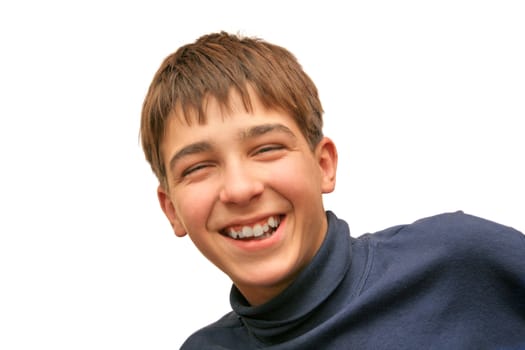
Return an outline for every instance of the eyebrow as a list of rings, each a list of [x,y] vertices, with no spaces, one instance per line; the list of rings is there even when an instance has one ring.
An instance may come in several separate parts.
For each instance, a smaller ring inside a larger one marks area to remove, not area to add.
[[[239,139],[244,140],[258,137],[271,132],[280,132],[288,135],[295,139],[298,137],[287,127],[278,123],[273,124],[264,124],[255,126],[239,132]],[[173,169],[179,160],[187,156],[210,151],[213,148],[211,143],[206,141],[200,141],[188,145],[176,152],[169,161],[169,165],[170,169]]]
[[[173,169],[176,163],[181,159],[187,156],[194,154],[202,153],[208,151],[212,150],[212,145],[208,142],[201,141],[203,142],[199,142],[193,143],[184,147],[173,155],[173,156],[170,160],[169,165],[170,169]]]
[[[240,137],[242,140],[256,137],[261,136],[270,132],[274,132],[274,131],[286,133],[287,134],[295,139],[296,135],[287,127],[283,125],[278,123],[272,124],[264,124],[255,126],[250,128],[240,133]]]

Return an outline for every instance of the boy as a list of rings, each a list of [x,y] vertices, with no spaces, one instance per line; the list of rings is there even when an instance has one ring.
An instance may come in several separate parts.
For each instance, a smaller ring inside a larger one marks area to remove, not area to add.
[[[256,38],[242,37],[222,32],[203,36],[167,57],[155,75],[144,102],[141,125],[141,138],[146,157],[159,181],[158,200],[177,237],[189,236],[200,251],[233,281],[230,300],[233,311],[189,337],[182,349],[517,349],[525,346],[525,236],[511,228],[458,212],[439,215],[357,238],[351,238],[347,224],[323,207],[322,194],[330,192],[335,188],[337,153],[334,143],[322,133],[322,108],[315,85],[305,73],[293,55],[285,49]]]

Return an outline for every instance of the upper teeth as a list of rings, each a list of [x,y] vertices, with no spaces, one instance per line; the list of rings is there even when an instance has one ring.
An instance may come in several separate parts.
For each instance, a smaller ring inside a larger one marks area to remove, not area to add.
[[[271,228],[275,228],[279,225],[280,221],[279,217],[272,217],[274,216],[268,218],[266,222],[256,224],[252,226],[243,226],[238,232],[234,228],[228,229],[228,235],[234,239],[255,237],[259,237],[268,232]]]

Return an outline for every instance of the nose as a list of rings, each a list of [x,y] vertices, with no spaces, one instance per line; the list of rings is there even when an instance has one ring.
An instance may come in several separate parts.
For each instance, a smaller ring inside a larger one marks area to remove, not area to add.
[[[230,165],[225,171],[224,170],[222,187],[219,194],[219,198],[223,203],[236,204],[247,204],[253,199],[259,196],[264,191],[264,186],[261,180],[257,176],[255,169],[251,169],[247,166],[243,164]]]

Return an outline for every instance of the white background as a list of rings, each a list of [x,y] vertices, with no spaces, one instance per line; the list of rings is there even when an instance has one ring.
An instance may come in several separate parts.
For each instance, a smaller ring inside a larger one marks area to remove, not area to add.
[[[525,6],[522,1],[442,1],[354,1],[344,2],[316,1],[141,1],[4,1],[0,6],[0,163],[0,349],[176,349],[190,333],[228,312],[229,281],[200,255],[187,239],[175,239],[155,200],[156,182],[140,150],[138,131],[141,105],[148,86],[162,59],[180,46],[210,31],[225,30],[258,36],[291,49],[318,86],[325,109],[325,133],[338,143],[340,158],[337,192],[326,196],[326,206],[348,221],[354,236],[446,211],[462,210],[524,230],[523,200],[525,193],[524,140],[525,94]]]

